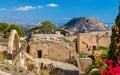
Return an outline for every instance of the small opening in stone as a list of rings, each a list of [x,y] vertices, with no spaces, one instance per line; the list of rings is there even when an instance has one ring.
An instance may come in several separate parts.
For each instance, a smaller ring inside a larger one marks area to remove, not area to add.
[[[38,50],[38,58],[42,58],[42,51]]]

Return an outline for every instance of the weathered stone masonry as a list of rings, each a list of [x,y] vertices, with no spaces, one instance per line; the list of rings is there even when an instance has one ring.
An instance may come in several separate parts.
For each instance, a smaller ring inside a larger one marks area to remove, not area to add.
[[[33,56],[35,58],[48,58],[53,60],[62,61],[64,62],[70,59],[70,54],[71,56],[70,50],[68,50],[68,48],[64,46],[60,43],[58,42],[48,41],[45,41],[41,42],[29,42],[29,48],[30,46],[29,50],[30,48],[29,53],[29,54]]]

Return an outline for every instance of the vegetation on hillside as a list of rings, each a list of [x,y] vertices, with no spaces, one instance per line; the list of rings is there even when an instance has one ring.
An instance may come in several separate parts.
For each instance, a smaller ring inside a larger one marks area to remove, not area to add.
[[[38,26],[36,26],[32,28],[30,28],[31,31],[34,30],[38,29],[39,30],[44,33],[48,33],[53,31],[52,30],[56,29],[56,26],[50,21],[47,20],[43,22]]]
[[[9,24],[4,22],[0,22],[0,33],[3,33],[5,38],[8,38],[12,29],[13,29],[17,30],[18,34],[20,37],[24,37],[25,36],[25,32],[24,31],[19,25],[15,24]]]
[[[13,29],[17,30],[17,32],[20,37],[24,37],[25,36],[25,32],[23,30],[19,25],[15,24],[11,24],[8,30],[9,31],[11,31]]]

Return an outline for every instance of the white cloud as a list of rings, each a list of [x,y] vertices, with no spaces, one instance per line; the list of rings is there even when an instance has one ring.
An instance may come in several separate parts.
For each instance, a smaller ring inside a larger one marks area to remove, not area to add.
[[[0,10],[5,10],[5,8],[0,8]]]
[[[53,7],[58,7],[58,4],[50,3],[51,4],[47,4],[46,6]]]
[[[37,8],[43,8],[43,6],[37,6]]]
[[[37,6],[37,8],[43,8],[43,6]]]
[[[36,9],[36,7],[30,6],[22,6],[24,7],[20,7],[16,8],[16,10],[23,11],[27,11],[32,9]]]

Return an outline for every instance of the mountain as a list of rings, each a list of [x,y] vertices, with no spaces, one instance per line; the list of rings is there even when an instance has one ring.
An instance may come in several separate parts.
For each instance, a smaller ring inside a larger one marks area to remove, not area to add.
[[[99,20],[95,18],[89,17],[79,17],[71,19],[68,23],[67,23],[62,27],[71,31],[84,33],[85,32],[98,31],[105,31],[109,29],[104,25],[106,24],[104,24]]]
[[[110,30],[112,30],[112,29],[114,25],[114,23],[105,23],[106,27]]]

